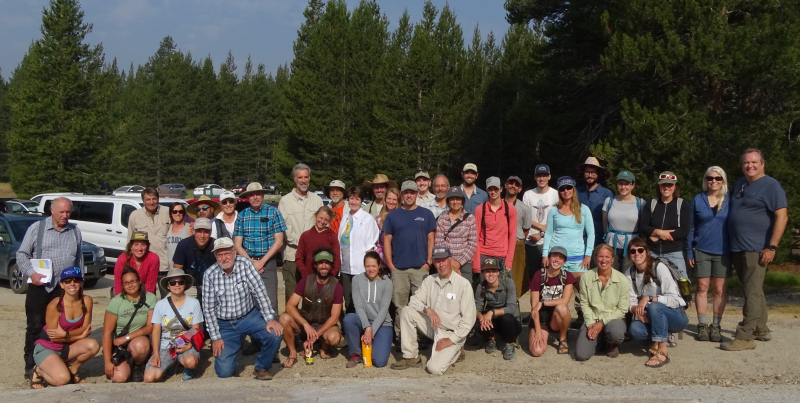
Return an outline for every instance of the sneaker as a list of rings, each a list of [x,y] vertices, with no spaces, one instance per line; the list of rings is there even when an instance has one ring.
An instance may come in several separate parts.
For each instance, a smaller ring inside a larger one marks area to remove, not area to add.
[[[721,329],[720,325],[714,324],[713,324],[709,326],[709,340],[712,342],[721,342],[722,337],[721,336]]]
[[[753,334],[755,338],[755,340],[762,341],[769,341],[772,339],[771,335],[771,331],[768,330],[764,332],[755,331]]]
[[[698,330],[697,333],[696,340],[701,341],[709,341],[710,337],[710,332],[709,325],[705,323],[701,323],[697,325]]]
[[[397,370],[403,370],[409,368],[418,368],[422,366],[421,358],[417,357],[415,358],[403,358],[403,359],[391,364],[391,368]]]
[[[357,366],[361,363],[361,357],[357,354],[352,354],[346,365],[346,368],[353,368]]]
[[[619,356],[618,345],[616,344],[612,344],[608,343],[608,349],[606,355],[607,357],[612,358],[616,358]]]
[[[734,339],[734,340],[726,342],[720,344],[720,349],[727,351],[738,351],[751,350],[756,348],[756,344],[754,340],[748,340]]]
[[[676,338],[674,333],[669,333],[668,336],[667,346],[670,347],[676,347],[677,345],[677,343]]]
[[[510,343],[503,348],[503,356],[504,360],[512,360],[516,358],[515,349],[514,345]]]
[[[497,347],[496,340],[495,340],[489,339],[491,340],[488,340],[485,346],[485,350],[486,354],[492,354],[497,351]]]
[[[189,381],[193,379],[193,369],[184,368],[182,376],[182,381]]]

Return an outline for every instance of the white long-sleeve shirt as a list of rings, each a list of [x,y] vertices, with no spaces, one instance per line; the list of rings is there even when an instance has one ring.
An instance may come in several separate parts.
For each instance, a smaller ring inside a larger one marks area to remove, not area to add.
[[[417,291],[410,299],[408,306],[413,308],[422,313],[426,306],[434,310],[441,320],[441,325],[437,332],[444,332],[438,339],[449,338],[455,344],[463,343],[466,339],[476,320],[476,308],[471,284],[461,276],[453,273],[446,279],[441,279],[438,274],[426,277]]]
[[[658,286],[654,280],[643,285],[644,277],[644,273],[639,273],[633,264],[626,272],[625,275],[631,285],[630,296],[629,298],[631,311],[639,302],[637,292],[646,297],[653,296],[658,298],[658,302],[672,308],[684,307],[686,304],[680,293],[678,285],[673,278],[668,268],[662,263],[657,263],[656,268],[656,274],[662,286]],[[633,282],[631,278],[631,271],[633,272]]]

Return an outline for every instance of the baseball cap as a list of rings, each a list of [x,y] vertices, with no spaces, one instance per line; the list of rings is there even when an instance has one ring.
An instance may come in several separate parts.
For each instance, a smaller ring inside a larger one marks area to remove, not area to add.
[[[490,270],[498,270],[500,269],[497,258],[485,258],[481,263],[481,271]]]
[[[548,256],[554,254],[552,253],[557,253],[562,254],[565,258],[569,256],[568,255],[567,251],[564,247],[558,246],[554,246],[556,247],[551,248],[549,252]]]
[[[210,230],[212,229],[211,222],[208,218],[200,217],[202,218],[197,218],[194,222],[194,229],[205,229]]]
[[[465,164],[462,170],[462,172],[468,171],[471,170],[477,173],[478,171],[477,166],[473,163],[469,163]]]
[[[486,180],[486,186],[487,190],[491,187],[495,187],[499,189],[501,188],[501,183],[499,178],[494,176],[490,177]]]
[[[451,256],[451,253],[448,247],[434,247],[432,253],[432,258],[437,259],[445,259]]]
[[[522,186],[522,181],[518,176],[514,176],[512,175],[506,180],[506,184],[507,183],[511,181],[515,181],[518,182],[519,185]]]
[[[72,266],[62,270],[60,277],[60,281],[63,281],[69,278],[83,278],[82,272],[80,268],[78,267]]]
[[[673,184],[677,183],[677,177],[673,172],[669,171],[664,171],[666,172],[662,172],[659,176],[658,184]]]
[[[216,239],[214,243],[214,247],[212,251],[213,252],[214,252],[221,249],[229,249],[234,247],[234,243],[232,239],[227,237],[221,237],[223,238]]]
[[[625,180],[629,182],[635,182],[635,175],[629,171],[626,170],[619,173],[616,178],[618,180]]]
[[[141,231],[134,231],[131,237],[131,241],[145,241],[149,242],[148,236],[147,232]]]
[[[235,202],[236,198],[236,197],[234,193],[230,191],[224,191],[220,196],[219,201],[221,202],[227,199],[234,199]]]
[[[550,170],[549,166],[545,164],[540,164],[535,167],[535,175],[541,174],[545,174],[549,175],[551,173]]]
[[[423,177],[429,179],[431,179],[427,170],[418,170],[415,174],[414,178],[415,180],[419,178],[419,177]]]
[[[568,176],[563,176],[558,179],[557,184],[557,189],[559,189],[563,186],[570,186],[575,187],[576,185],[575,181],[570,177]]]
[[[333,255],[329,252],[324,250],[319,252],[314,256],[314,262],[327,261],[332,263],[334,260]]]
[[[455,186],[449,188],[446,195],[446,199],[448,199],[452,197],[459,197],[465,200],[465,196],[459,187]]]
[[[416,192],[418,192],[418,188],[415,182],[413,181],[404,181],[402,184],[401,188],[401,192],[403,192],[407,190],[412,190]]]

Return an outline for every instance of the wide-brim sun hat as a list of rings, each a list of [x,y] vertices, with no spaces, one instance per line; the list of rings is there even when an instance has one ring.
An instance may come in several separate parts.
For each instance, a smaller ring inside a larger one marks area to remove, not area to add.
[[[608,178],[609,174],[608,170],[605,167],[601,166],[599,161],[596,157],[590,156],[581,164],[576,167],[576,171],[578,174],[579,178],[583,178],[585,168],[588,166],[592,166],[598,169],[598,180],[600,180]]]
[[[363,184],[364,187],[372,190],[375,184],[385,184],[389,188],[398,188],[397,182],[393,181],[394,180],[389,180],[387,176],[383,174],[377,174],[372,181],[364,181]]]
[[[267,190],[263,188],[263,186],[258,182],[251,182],[247,187],[245,192],[242,192],[239,196],[239,198],[246,199],[252,195],[259,194],[263,195],[267,193]]]
[[[216,217],[221,211],[221,205],[217,202],[213,200],[209,197],[203,194],[200,198],[186,206],[186,214],[193,218],[193,219],[197,219],[197,214],[196,209],[199,205],[204,204],[210,205],[214,209],[212,217]]]
[[[159,280],[159,284],[163,290],[164,289],[169,290],[168,283],[170,279],[180,277],[185,279],[186,283],[184,286],[184,290],[187,290],[192,287],[193,283],[193,276],[186,274],[184,270],[176,268],[171,268],[164,277]]]
[[[323,192],[326,197],[330,198],[330,190],[333,188],[341,188],[344,194],[348,191],[344,182],[340,180],[332,180],[329,185],[323,187]]]

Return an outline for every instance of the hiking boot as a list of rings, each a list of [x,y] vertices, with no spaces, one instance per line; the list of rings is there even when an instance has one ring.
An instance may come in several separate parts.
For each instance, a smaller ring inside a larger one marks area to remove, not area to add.
[[[489,340],[488,340],[485,346],[485,350],[486,354],[492,354],[497,351],[497,347],[496,340],[491,339]]]
[[[352,354],[346,365],[346,368],[353,368],[357,366],[361,363],[361,357],[357,354]]]
[[[769,341],[772,339],[771,335],[771,331],[768,330],[764,332],[754,331],[753,333],[755,340],[762,341]]]
[[[710,332],[709,325],[705,323],[700,323],[697,327],[697,333],[696,340],[701,341],[709,341],[710,337]]]
[[[677,343],[676,338],[674,333],[669,333],[668,336],[667,346],[670,347],[676,347],[677,345]]]
[[[466,357],[464,348],[462,347],[458,358],[455,363],[459,363],[465,361]]]
[[[709,326],[709,340],[712,342],[721,342],[722,337],[721,336],[721,329],[720,325],[716,324],[713,324]]]
[[[272,380],[273,378],[272,374],[266,369],[264,370],[254,370],[254,374],[256,379],[261,380]]]
[[[616,358],[619,356],[618,345],[609,343],[608,345],[608,349],[606,355],[607,357],[612,358]]]
[[[738,351],[751,350],[756,348],[756,344],[754,340],[748,340],[734,339],[734,340],[726,342],[720,344],[720,349],[727,351]]]
[[[503,349],[503,356],[504,360],[512,360],[516,358],[515,349],[514,345],[510,343],[508,343]]]
[[[391,368],[397,370],[403,370],[409,368],[418,368],[422,366],[421,358],[417,357],[415,358],[404,358],[401,360],[391,364]]]

